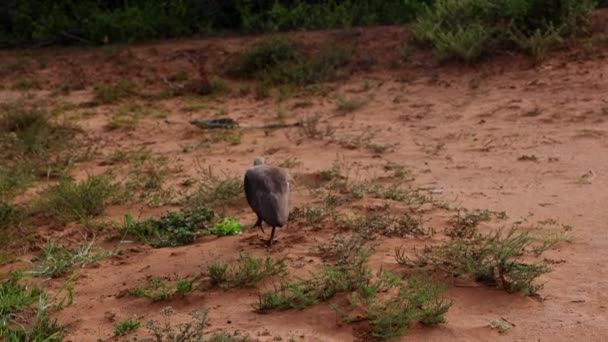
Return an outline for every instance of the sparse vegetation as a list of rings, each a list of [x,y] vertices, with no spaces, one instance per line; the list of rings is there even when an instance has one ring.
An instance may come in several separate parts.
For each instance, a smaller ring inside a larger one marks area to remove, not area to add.
[[[368,320],[372,328],[371,335],[376,338],[383,339],[388,339],[402,336],[406,334],[412,321],[418,321],[425,325],[433,325],[445,322],[445,316],[452,303],[442,297],[444,286],[431,279],[422,279],[410,278],[404,286],[398,276],[389,272],[379,274],[378,279],[360,285],[357,291],[348,297],[348,305],[341,307],[335,304],[333,307],[345,322],[351,322],[356,319],[348,311],[359,313],[364,312],[363,317]],[[388,291],[389,296],[381,296]]]
[[[208,271],[210,279],[212,285],[224,288],[239,287],[254,287],[260,282],[269,277],[277,275],[283,275],[287,273],[285,264],[283,259],[273,260],[270,256],[264,259],[260,258],[255,258],[248,256],[241,256],[238,261],[238,266],[231,266],[224,262],[219,261],[213,263],[208,266]]]
[[[207,311],[197,311],[191,314],[191,321],[175,325],[170,322],[170,317],[176,312],[170,307],[166,307],[161,310],[161,315],[163,318],[163,322],[152,320],[148,321],[146,327],[149,333],[154,338],[141,340],[141,342],[147,341],[162,342],[189,342],[193,341],[198,342],[245,342],[249,339],[245,336],[241,336],[238,332],[231,333],[223,332],[217,332],[204,339],[204,334],[205,330],[208,325],[208,315]],[[140,341],[136,337],[132,341]]]
[[[101,104],[106,104],[116,102],[131,95],[135,94],[136,88],[135,84],[131,81],[127,80],[122,80],[116,83],[103,83],[97,84],[94,88],[94,102]]]
[[[241,179],[236,177],[225,174],[220,176],[213,172],[212,168],[202,170],[201,177],[197,182],[198,188],[188,198],[187,203],[192,206],[196,207],[203,206],[207,206],[224,205],[229,202],[233,201],[242,196],[243,192]]]
[[[78,220],[86,220],[103,214],[106,208],[114,199],[117,193],[118,187],[110,181],[110,178],[106,176],[90,176],[87,179],[77,182],[70,178],[62,178],[58,184],[47,189],[41,193],[37,208],[40,213],[48,214],[62,221],[67,222]]]
[[[56,176],[63,174],[79,156],[76,151],[71,150],[73,140],[77,130],[69,124],[52,122],[46,112],[36,108],[32,108],[24,103],[16,102],[0,106],[0,159],[3,161],[0,166],[0,201],[7,201],[26,188],[37,178]]]
[[[266,85],[273,85],[292,84],[301,86],[314,83],[333,80],[340,77],[339,68],[350,62],[354,47],[352,43],[332,41],[323,46],[317,54],[310,56],[305,55],[294,41],[283,37],[272,37],[260,40],[244,51],[240,59],[232,68],[232,74],[241,77],[256,79]]]
[[[336,108],[335,111],[339,114],[347,114],[358,110],[365,106],[369,101],[365,99],[355,98],[350,98],[338,97],[336,104]]]
[[[114,323],[114,332],[115,336],[124,336],[132,332],[133,332],[139,328],[141,323],[138,321],[134,319],[127,319],[122,321]]]
[[[372,252],[370,248],[363,248],[358,251],[355,257],[351,258],[347,264],[333,265],[325,265],[316,272],[311,272],[311,278],[305,279],[297,278],[292,281],[281,281],[279,285],[272,290],[260,294],[258,301],[253,307],[260,313],[266,313],[274,310],[301,309],[333,298],[336,294],[356,290],[360,284],[365,283],[369,280],[370,273],[366,265],[368,259]]]
[[[132,235],[136,237],[141,241],[156,247],[173,247],[192,243],[198,237],[206,232],[207,226],[214,216],[213,211],[203,207],[199,207],[178,212],[170,212],[158,219],[153,218],[141,221],[135,221],[130,214],[126,214],[122,229],[124,233]]]
[[[431,44],[440,60],[457,58],[470,62],[479,58],[482,54],[496,49],[515,45],[532,54],[537,62],[541,61],[550,46],[560,43],[565,38],[583,31],[590,12],[595,6],[595,2],[590,0],[579,1],[573,0],[562,0],[549,3],[534,0],[493,2],[482,0],[437,0],[420,15],[412,29],[414,36],[418,41]]]
[[[447,272],[450,276],[461,277],[472,276],[476,280],[486,284],[496,286],[510,292],[520,292],[527,295],[535,295],[542,286],[534,283],[539,276],[550,271],[549,266],[543,261],[523,261],[521,257],[530,254],[536,242],[527,232],[519,232],[514,228],[505,233],[500,230],[487,234],[477,232],[469,237],[456,237],[445,244],[424,249],[413,261],[406,257],[401,250],[397,250],[396,256],[399,263],[417,267],[426,267],[439,272]]]
[[[5,341],[15,342],[20,341],[41,341],[58,342],[62,340],[64,331],[64,327],[58,324],[56,320],[51,320],[50,315],[50,311],[53,306],[45,292],[39,288],[30,284],[24,283],[20,274],[13,273],[0,284],[0,325],[0,337]],[[37,302],[37,306],[35,309],[30,307]],[[27,310],[28,314],[24,314]]]
[[[75,249],[69,248],[60,244],[54,240],[49,240],[42,249],[41,255],[33,260],[36,264],[33,270],[28,272],[34,276],[55,278],[60,277],[70,272],[76,267],[97,266],[99,261],[110,256],[115,255],[114,251],[103,250],[101,247],[95,246],[95,238],[90,241],[86,241],[81,245]]]
[[[133,296],[146,298],[154,302],[166,300],[176,295],[183,296],[192,291],[193,290],[194,282],[199,279],[199,277],[180,279],[171,284],[164,279],[153,277],[149,277],[145,285],[131,289],[130,292]]]

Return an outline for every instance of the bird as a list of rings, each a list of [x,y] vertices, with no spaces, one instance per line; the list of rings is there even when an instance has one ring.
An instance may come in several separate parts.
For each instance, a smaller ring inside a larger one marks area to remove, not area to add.
[[[247,201],[252,210],[257,214],[257,220],[252,228],[258,227],[265,233],[261,222],[266,222],[272,229],[271,235],[267,245],[271,246],[274,240],[276,227],[282,227],[287,224],[289,213],[289,182],[287,174],[283,169],[266,164],[264,157],[255,157],[252,168],[251,166],[245,173],[244,180],[244,188]]]

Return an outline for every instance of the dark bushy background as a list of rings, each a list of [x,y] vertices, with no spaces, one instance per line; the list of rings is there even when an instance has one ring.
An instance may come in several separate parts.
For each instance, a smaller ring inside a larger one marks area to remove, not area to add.
[[[407,22],[417,17],[426,4],[432,4],[434,0],[44,0],[1,0],[0,5],[0,44],[5,45],[34,42],[72,44],[90,43],[99,44],[106,39],[111,42],[184,36],[200,33],[212,33],[224,31],[234,31],[251,32],[330,28],[374,24],[391,24]],[[507,1],[520,4],[540,4],[542,9],[543,0],[486,0],[491,3]],[[599,0],[600,5],[608,6],[608,0]],[[560,3],[564,0],[549,0],[553,3]]]

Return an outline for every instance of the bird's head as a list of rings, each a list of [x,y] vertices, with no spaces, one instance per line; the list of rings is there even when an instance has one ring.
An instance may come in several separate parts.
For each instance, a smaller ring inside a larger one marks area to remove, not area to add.
[[[256,157],[254,160],[253,164],[254,166],[261,165],[265,164],[265,159],[262,157]]]

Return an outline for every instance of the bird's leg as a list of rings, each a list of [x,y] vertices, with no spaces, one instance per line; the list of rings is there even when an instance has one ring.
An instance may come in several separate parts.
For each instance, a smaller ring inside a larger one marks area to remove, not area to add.
[[[263,234],[265,234],[265,230],[264,232],[262,225],[262,221],[259,217],[256,222],[252,227],[253,228],[259,227],[261,230]]]
[[[273,226],[272,229],[271,235],[269,240],[268,243],[271,246],[274,240],[275,232],[275,228],[277,228]]]

